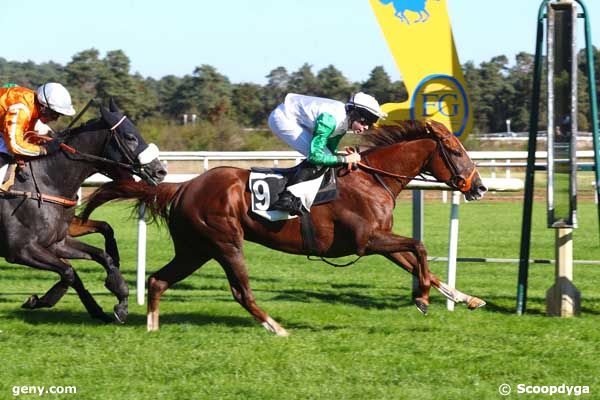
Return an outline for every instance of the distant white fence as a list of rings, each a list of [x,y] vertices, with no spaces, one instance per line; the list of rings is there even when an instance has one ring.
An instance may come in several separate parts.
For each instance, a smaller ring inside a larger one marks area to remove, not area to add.
[[[263,161],[271,161],[273,166],[279,166],[284,161],[299,163],[304,157],[296,151],[274,151],[220,152],[203,151],[193,152],[179,152],[165,151],[160,153],[160,159],[168,166],[169,162],[188,161],[201,161],[202,169],[198,171],[186,171],[186,175],[176,174],[179,176],[167,176],[167,181],[179,181],[188,179],[211,168],[213,163],[222,165],[224,161],[238,162]],[[527,151],[473,151],[468,153],[484,173],[488,169],[492,178],[496,178],[499,171],[503,170],[506,178],[511,178],[512,168],[525,168],[527,160]],[[593,163],[594,154],[593,150],[577,151],[578,164],[589,164]],[[93,186],[107,182],[108,178],[97,174],[87,179],[84,185]],[[537,165],[545,167],[547,155],[546,151],[537,151],[536,155]]]

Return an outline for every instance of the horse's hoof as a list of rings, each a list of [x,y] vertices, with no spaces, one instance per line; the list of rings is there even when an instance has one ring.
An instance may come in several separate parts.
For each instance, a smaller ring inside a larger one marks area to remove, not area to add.
[[[424,315],[427,315],[428,309],[428,304],[425,303],[419,300],[415,300],[415,305],[420,312]]]
[[[32,295],[21,305],[21,308],[26,309],[35,309],[39,303],[39,298],[36,294]]]
[[[470,297],[472,298],[468,301],[467,306],[469,310],[474,310],[478,308],[482,307],[486,305],[486,302],[483,300],[476,297]]]
[[[114,312],[115,322],[122,324],[126,322],[128,315],[128,311],[127,306],[122,306],[124,305],[117,304],[114,308]]]

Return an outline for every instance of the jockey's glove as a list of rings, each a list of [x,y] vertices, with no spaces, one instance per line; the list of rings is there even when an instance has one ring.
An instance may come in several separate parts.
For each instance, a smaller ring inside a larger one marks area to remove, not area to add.
[[[344,156],[344,163],[349,164],[353,164],[358,163],[361,159],[360,154],[358,153],[351,153]]]
[[[60,151],[60,145],[62,143],[58,140],[50,140],[52,141],[48,141],[43,144],[43,148],[45,149],[45,154],[48,155],[55,153],[59,151]]]

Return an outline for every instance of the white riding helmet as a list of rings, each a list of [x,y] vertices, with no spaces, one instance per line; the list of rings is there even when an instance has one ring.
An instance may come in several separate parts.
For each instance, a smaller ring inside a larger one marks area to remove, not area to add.
[[[352,95],[346,105],[346,111],[356,110],[363,119],[369,124],[375,123],[381,118],[386,118],[387,114],[382,111],[380,106],[376,99],[372,96],[362,92],[359,92]]]
[[[46,83],[38,88],[36,92],[37,98],[40,104],[47,107],[56,112],[63,115],[71,116],[75,115],[76,112],[72,105],[71,96],[65,87],[59,83],[49,82],[51,83]]]

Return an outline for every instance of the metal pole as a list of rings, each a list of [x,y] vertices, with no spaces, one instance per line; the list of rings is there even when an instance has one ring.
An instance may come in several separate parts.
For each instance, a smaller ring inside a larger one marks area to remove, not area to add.
[[[413,238],[422,242],[423,242],[424,238],[424,211],[423,190],[413,190],[413,215],[412,222]],[[414,290],[418,289],[419,285],[418,278],[413,275],[412,286]]]
[[[138,210],[138,235],[137,258],[137,302],[140,306],[144,304],[145,294],[146,254],[146,249],[147,227],[145,219],[145,206],[143,203]]]
[[[599,130],[598,111],[596,85],[595,77],[593,51],[593,46],[591,36],[591,26],[589,20],[586,6],[582,0],[576,0],[583,10],[584,24],[585,28],[586,54],[586,58],[588,70],[588,90],[589,94],[592,123],[592,131],[594,152],[595,170],[596,194],[596,198],[600,197],[600,147]],[[600,202],[598,205],[598,213],[599,229],[600,227]]]
[[[539,112],[540,89],[542,66],[542,47],[544,32],[543,26],[544,10],[549,0],[544,0],[540,6],[538,13],[538,20],[536,42],[536,48],[534,70],[533,91],[532,96],[528,146],[528,158],[525,181],[525,190],[523,206],[523,213],[521,235],[521,241],[519,263],[519,271],[517,291],[517,301],[516,308],[517,314],[522,315],[526,309],[527,288],[531,233],[532,210],[534,189],[535,165],[535,155],[537,148],[537,133]]]
[[[449,232],[448,264],[447,273],[447,283],[450,288],[456,288],[457,255],[459,228],[459,208],[461,193],[457,191],[452,191],[452,197]],[[447,309],[453,312],[455,303],[449,299],[447,301]]]

